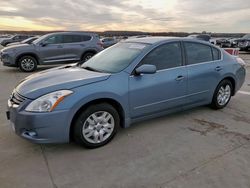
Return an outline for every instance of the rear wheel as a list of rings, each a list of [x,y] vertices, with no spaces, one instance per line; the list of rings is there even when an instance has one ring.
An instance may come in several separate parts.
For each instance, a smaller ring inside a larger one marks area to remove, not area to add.
[[[104,103],[100,104],[98,104],[90,106],[79,115],[74,125],[73,124],[74,128],[73,131],[74,139],[77,143],[82,145],[88,148],[96,148],[104,145],[111,141],[114,136],[116,133],[120,123],[120,120],[118,112],[116,111],[114,107],[108,104]]]
[[[36,70],[37,66],[37,61],[34,57],[30,56],[25,56],[21,57],[18,61],[18,64],[21,71],[26,72],[32,72]]]
[[[217,109],[221,109],[225,107],[229,102],[231,98],[233,89],[232,84],[229,80],[224,80],[220,82],[215,91],[212,102],[211,104],[212,108]]]

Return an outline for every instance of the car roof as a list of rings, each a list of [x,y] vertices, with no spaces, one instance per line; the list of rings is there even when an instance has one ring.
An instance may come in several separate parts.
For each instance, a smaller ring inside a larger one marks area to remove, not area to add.
[[[133,38],[125,40],[124,42],[128,42],[143,43],[150,44],[154,44],[165,41],[174,39],[178,39],[178,37],[145,37],[141,38]]]
[[[153,44],[157,44],[162,42],[175,41],[188,41],[192,42],[201,43],[209,45],[211,45],[208,41],[204,41],[200,40],[187,37],[147,37],[143,38],[138,38],[128,39],[122,42],[127,42],[127,43],[131,42],[138,43]]]
[[[89,32],[74,31],[70,31],[72,32],[69,31],[67,32],[59,32],[49,33],[49,35],[58,34],[83,34],[93,36],[98,36],[98,34]]]

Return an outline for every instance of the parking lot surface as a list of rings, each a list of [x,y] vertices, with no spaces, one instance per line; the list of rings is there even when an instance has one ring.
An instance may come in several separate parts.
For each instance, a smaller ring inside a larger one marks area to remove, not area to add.
[[[7,100],[11,92],[18,82],[29,74],[21,72],[14,68],[7,68],[0,65],[0,159],[0,188],[11,188],[16,187],[20,188],[31,187],[54,188],[107,188],[135,188],[139,187],[194,188],[233,188],[250,187],[250,69],[250,54],[239,55],[248,63],[246,82],[239,92],[232,99],[228,106],[222,110],[215,111],[207,107],[199,107],[192,110],[177,113],[156,119],[135,124],[129,128],[120,130],[114,140],[104,147],[92,150],[83,148],[73,143],[67,144],[39,145],[30,143],[14,134],[5,116]],[[38,71],[48,68],[40,67]]]

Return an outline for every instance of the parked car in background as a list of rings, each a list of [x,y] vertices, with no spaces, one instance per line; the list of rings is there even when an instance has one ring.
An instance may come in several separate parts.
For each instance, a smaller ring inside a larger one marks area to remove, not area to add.
[[[20,44],[30,44],[34,41],[40,37],[31,37],[29,38],[28,38],[20,42],[16,42],[7,44],[6,46],[9,47],[7,46],[12,46]]]
[[[226,38],[222,39],[220,41],[220,47],[223,48],[230,48],[231,46],[231,44],[230,39]]]
[[[250,34],[247,34],[242,37],[240,42],[238,42],[238,47],[239,47],[241,51],[250,51]]]
[[[20,42],[28,38],[32,37],[34,36],[28,35],[14,35],[13,37],[6,39],[2,40],[0,44],[5,47],[6,46],[11,43],[18,42]]]
[[[68,142],[72,139],[85,147],[94,148],[107,144],[114,136],[120,126],[128,127],[131,123],[164,115],[169,113],[209,104],[215,109],[220,109],[226,107],[230,100],[241,87],[245,79],[246,70],[244,61],[207,42],[185,38],[152,37],[129,39],[108,48],[96,55],[81,66],[73,65],[60,67],[34,74],[28,77],[16,86],[8,102],[7,117],[10,121],[16,134],[35,143],[57,143]]]
[[[239,47],[241,51],[250,51],[250,39],[245,39],[244,41],[240,42],[239,41],[238,47]]]
[[[242,39],[240,38],[232,38],[231,40],[230,38],[231,47],[233,48],[237,48],[238,47],[238,43],[242,41]]]
[[[117,43],[117,40],[112,37],[105,37],[107,38],[102,38],[101,41],[103,43],[103,47],[106,48],[111,46]]]
[[[31,72],[37,69],[37,65],[65,63],[75,62],[79,61],[83,63],[100,51],[103,50],[102,44],[100,40],[98,35],[93,33],[77,32],[60,32],[58,33],[53,33],[45,35],[32,42],[32,45],[26,44],[21,44],[13,46],[7,47],[1,50],[0,55],[3,65],[13,67],[19,67],[22,71],[27,72]]]
[[[12,37],[11,35],[3,34],[5,35],[0,35],[0,45],[2,41],[6,39],[8,39]]]
[[[205,41],[209,42],[211,38],[211,36],[207,34],[198,34],[196,35],[189,35],[188,38],[191,38]]]

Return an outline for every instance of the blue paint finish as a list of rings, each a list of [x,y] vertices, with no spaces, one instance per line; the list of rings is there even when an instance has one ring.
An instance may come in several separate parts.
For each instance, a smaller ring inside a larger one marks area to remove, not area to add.
[[[145,74],[135,75],[134,71],[146,54],[162,44],[175,41],[191,41],[208,45],[208,43],[184,38],[148,37],[148,38],[129,40],[126,42],[133,43],[147,43],[148,45],[126,68],[119,72],[115,73],[105,73],[92,71],[84,69],[75,65],[59,67],[31,75],[19,83],[19,85],[14,90],[26,99],[16,108],[9,106],[10,118],[11,122],[15,125],[16,133],[21,136],[36,143],[43,143],[68,142],[72,121],[78,111],[85,105],[92,101],[101,99],[105,100],[109,99],[117,102],[121,107],[123,111],[124,120],[124,126],[127,127],[134,122],[151,118],[193,107],[210,103],[212,99],[215,89],[221,80],[229,77],[235,81],[235,91],[239,90],[245,79],[245,69],[236,61],[235,57],[231,56],[223,51],[221,60],[192,65],[187,65],[183,59],[183,65],[179,67],[156,71],[154,74]],[[31,102],[39,97],[52,92],[66,89],[74,92],[65,98],[52,112],[41,113],[37,112],[28,112],[24,110]],[[25,131],[35,131],[37,135],[33,137],[25,135]],[[222,69],[216,70],[217,66]]]

